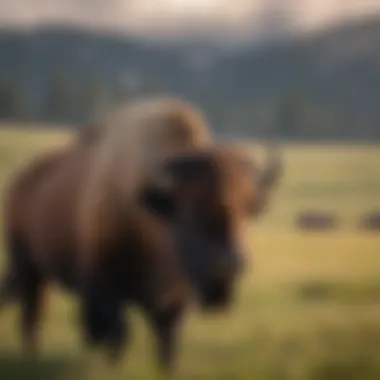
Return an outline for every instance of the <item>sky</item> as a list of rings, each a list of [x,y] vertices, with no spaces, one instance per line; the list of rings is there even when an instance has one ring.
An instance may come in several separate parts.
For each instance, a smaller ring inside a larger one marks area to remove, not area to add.
[[[368,14],[380,13],[380,0],[0,0],[0,26],[36,26],[55,23],[69,23],[89,27],[120,31],[128,34],[173,36],[182,33],[188,33],[210,29],[228,31],[237,35],[242,34],[260,22],[263,15],[268,14],[269,10],[276,12],[278,16],[289,21],[292,26],[299,30],[308,30],[335,23],[342,20]]]

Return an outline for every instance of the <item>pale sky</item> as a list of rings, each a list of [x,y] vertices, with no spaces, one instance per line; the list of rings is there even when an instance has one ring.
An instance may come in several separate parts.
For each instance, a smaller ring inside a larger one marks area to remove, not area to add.
[[[217,29],[229,30],[238,34],[252,27],[260,16],[270,9],[274,9],[279,13],[280,17],[291,18],[293,26],[302,30],[318,27],[344,19],[367,14],[380,13],[380,0],[0,0],[0,25],[36,26],[44,23],[67,22],[74,24],[120,31],[137,34],[152,34],[157,33],[169,35],[190,30],[202,30],[210,26]]]

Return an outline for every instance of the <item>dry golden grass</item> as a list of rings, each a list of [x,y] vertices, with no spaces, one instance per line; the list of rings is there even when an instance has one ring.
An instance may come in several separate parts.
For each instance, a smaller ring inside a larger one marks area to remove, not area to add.
[[[358,215],[370,209],[380,208],[380,192],[370,191],[367,187],[370,182],[375,189],[380,183],[380,149],[372,147],[326,147],[292,146],[285,149],[286,177],[270,214],[259,226],[251,225],[247,231],[247,245],[249,268],[240,286],[236,304],[229,314],[216,316],[190,315],[184,334],[179,364],[182,379],[293,380],[380,380],[380,235],[358,233],[352,228]],[[0,379],[28,380],[121,379],[155,379],[152,340],[140,315],[135,309],[130,316],[134,327],[131,348],[118,368],[109,369],[101,359],[101,353],[88,353],[82,347],[76,325],[75,300],[53,290],[42,331],[43,355],[40,361],[29,361],[19,356],[19,338],[17,330],[17,306],[11,307],[0,314]],[[4,184],[12,173],[35,152],[67,139],[67,134],[58,132],[16,132],[0,130],[0,183]],[[292,228],[292,219],[301,208],[314,206],[325,208],[340,215],[346,228],[338,232],[322,233],[301,233]],[[311,182],[324,189],[304,191]]]

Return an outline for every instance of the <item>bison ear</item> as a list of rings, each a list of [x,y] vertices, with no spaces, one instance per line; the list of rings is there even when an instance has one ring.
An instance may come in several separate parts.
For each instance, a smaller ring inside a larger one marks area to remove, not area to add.
[[[174,196],[168,191],[159,187],[147,186],[140,192],[139,199],[140,204],[147,209],[166,219],[170,219],[174,215],[175,209],[175,205]]]

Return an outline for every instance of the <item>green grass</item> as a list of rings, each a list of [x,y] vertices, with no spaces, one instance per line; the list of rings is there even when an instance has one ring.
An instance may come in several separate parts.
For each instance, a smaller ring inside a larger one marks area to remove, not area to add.
[[[380,380],[380,235],[360,233],[353,228],[358,217],[369,210],[380,208],[380,181],[380,147],[288,146],[285,150],[286,176],[269,215],[257,226],[251,224],[247,230],[247,247],[249,267],[241,284],[235,306],[229,314],[213,316],[190,315],[185,328],[179,360],[181,379],[296,380]],[[29,361],[20,356],[17,326],[17,306],[11,307],[0,314],[0,379],[58,380],[155,379],[152,340],[140,314],[132,311],[133,334],[131,348],[117,368],[109,369],[101,359],[101,353],[83,350],[76,324],[76,302],[53,288],[41,332],[43,355],[39,361]],[[35,153],[67,139],[67,135],[59,132],[33,131],[16,132],[5,130],[0,132],[0,184],[6,184],[9,176]],[[326,209],[340,216],[344,228],[338,232],[318,233],[300,233],[292,227],[293,218],[302,208]]]

